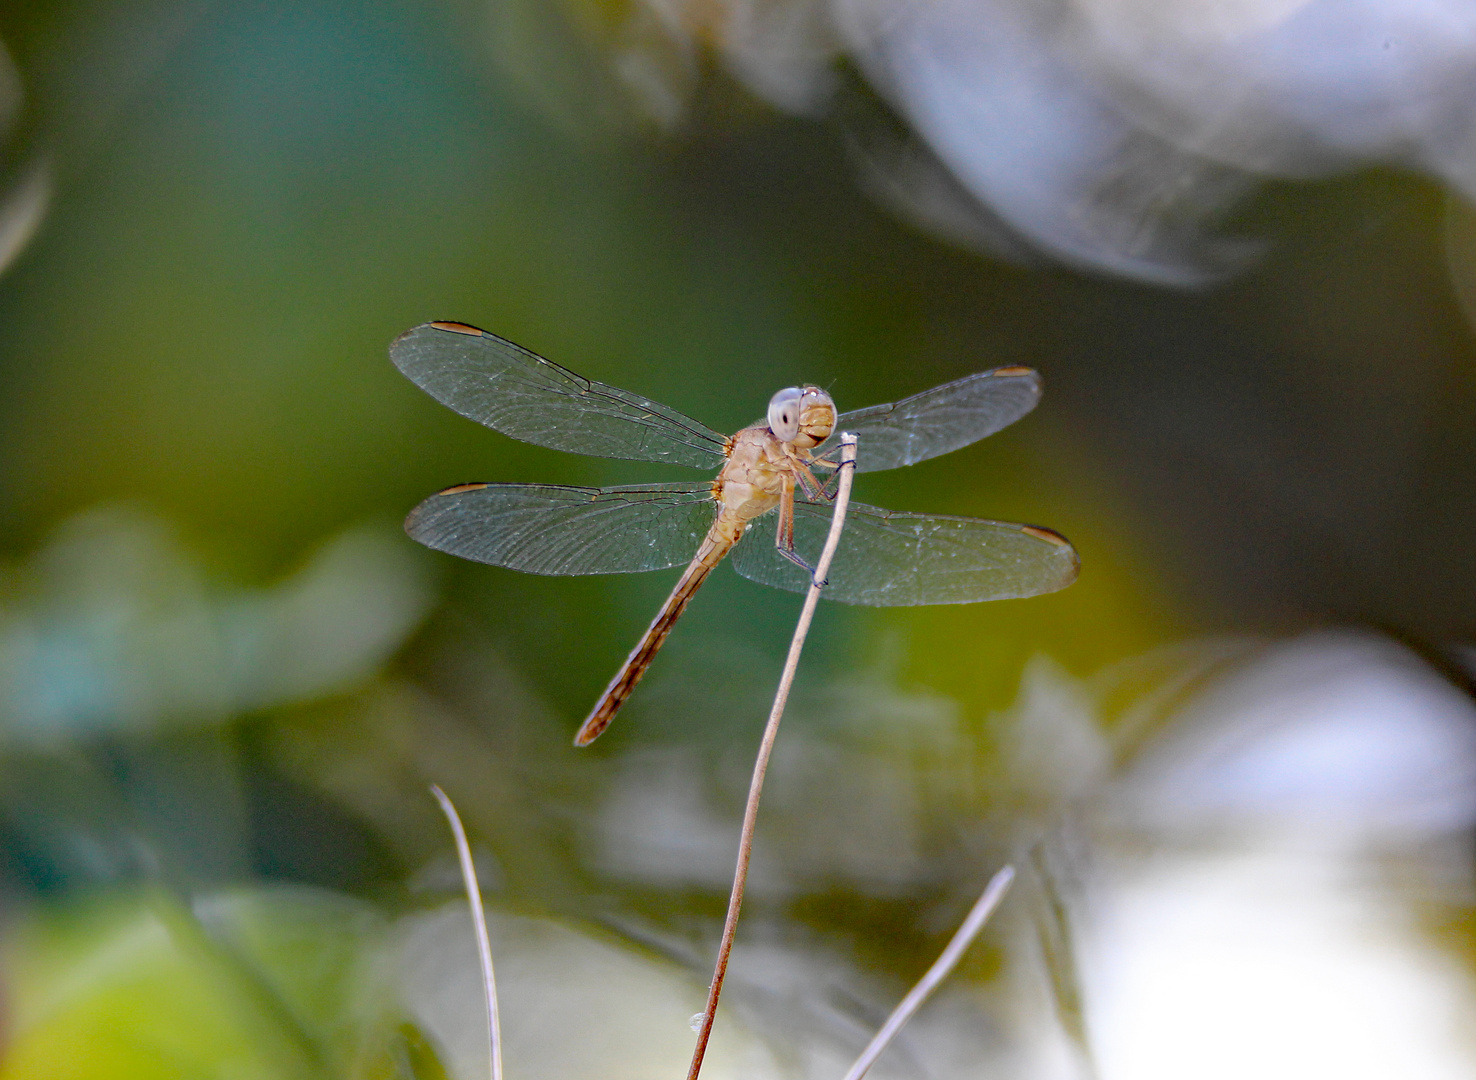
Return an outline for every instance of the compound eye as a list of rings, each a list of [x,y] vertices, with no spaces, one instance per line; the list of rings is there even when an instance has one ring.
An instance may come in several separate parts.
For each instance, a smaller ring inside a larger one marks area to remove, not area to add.
[[[804,423],[805,433],[823,441],[833,430],[837,413],[833,399],[826,391],[814,386],[804,387],[801,403],[801,413],[802,421],[809,417]]]
[[[777,392],[769,403],[767,416],[770,429],[777,438],[783,442],[791,442],[798,436],[802,396],[801,388],[791,387]]]

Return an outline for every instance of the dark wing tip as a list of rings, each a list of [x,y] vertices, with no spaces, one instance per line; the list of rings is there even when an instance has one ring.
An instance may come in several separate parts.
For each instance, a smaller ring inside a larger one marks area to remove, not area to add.
[[[413,539],[434,548],[439,547],[427,538],[424,532],[425,518],[439,506],[439,500],[446,496],[453,496],[482,489],[490,485],[484,482],[477,482],[455,485],[437,492],[423,500],[407,515],[403,526],[406,533]]]
[[[1056,588],[1064,588],[1074,582],[1080,574],[1080,557],[1068,539],[1058,532],[1042,526],[1021,525],[1021,532],[1060,549],[1061,553],[1069,556],[1069,570]]]
[[[391,342],[390,349],[392,353],[408,340],[420,334],[427,329],[431,329],[473,336],[485,336],[486,332],[470,325],[451,321],[434,321],[418,325],[400,334]]]
[[[1038,402],[1043,393],[1043,379],[1036,369],[1022,365],[1020,366],[1008,366],[990,370],[987,374],[991,379],[1006,380],[1015,385],[1028,387],[1032,402]]]
[[[1022,525],[1021,531],[1038,539],[1063,547],[1070,548],[1071,544],[1064,536],[1053,530],[1044,527],[1028,525]]]

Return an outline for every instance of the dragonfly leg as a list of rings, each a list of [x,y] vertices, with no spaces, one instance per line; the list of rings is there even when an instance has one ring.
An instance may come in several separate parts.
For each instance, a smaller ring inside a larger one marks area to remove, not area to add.
[[[786,476],[781,496],[775,544],[779,554],[805,571],[813,580],[816,570],[795,551],[793,541],[794,515],[794,480]],[[822,587],[825,582],[818,582]]]
[[[813,494],[808,488],[806,492],[812,499],[823,499],[828,502],[833,502],[837,494],[839,471],[833,472],[822,483],[807,471],[806,475],[814,486]],[[839,469],[834,463],[825,462],[824,464],[832,468]],[[822,464],[819,460],[810,464]]]
[[[837,465],[824,459],[810,457],[790,452],[789,459],[793,476],[808,500],[813,501],[821,499],[832,502],[834,495],[828,489],[830,482],[837,474],[831,475],[824,484],[816,478],[810,467],[815,466],[828,469],[837,469]]]
[[[822,484],[816,481],[822,489],[829,487],[832,481],[837,480],[839,464],[820,458],[814,458],[807,463],[809,467],[821,469],[830,473]],[[811,472],[810,477],[812,481],[816,479]]]
[[[804,492],[807,498],[814,499],[820,496],[823,486],[804,462],[795,462],[795,477],[800,487]]]
[[[813,578],[815,574],[815,568],[806,561],[796,552],[779,544],[778,553],[784,558],[798,566]],[[822,587],[826,582],[818,582]]]
[[[775,544],[782,551],[793,552],[794,509],[794,490],[795,482],[792,474],[782,478]]]

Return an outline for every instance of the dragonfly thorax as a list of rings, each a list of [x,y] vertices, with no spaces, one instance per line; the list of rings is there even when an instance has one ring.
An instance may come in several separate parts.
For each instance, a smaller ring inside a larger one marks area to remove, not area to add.
[[[801,387],[790,387],[777,392],[769,403],[767,418],[769,429],[781,442],[795,444],[804,449],[810,449],[825,441],[833,431],[837,415],[833,400],[824,390],[812,385]]]

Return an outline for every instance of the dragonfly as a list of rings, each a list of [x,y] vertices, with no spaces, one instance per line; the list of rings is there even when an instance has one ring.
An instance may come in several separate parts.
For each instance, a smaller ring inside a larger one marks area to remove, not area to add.
[[[592,456],[658,462],[717,472],[710,481],[603,487],[487,482],[457,484],[416,505],[404,525],[410,537],[431,548],[482,563],[546,576],[643,572],[687,565],[668,598],[575,735],[579,747],[599,737],[631,694],[698,588],[726,556],[740,575],[777,589],[806,592],[829,525],[840,432],[858,436],[854,467],[859,473],[898,468],[957,450],[1004,428],[1032,410],[1041,395],[1041,378],[1031,367],[1007,366],[972,374],[893,403],[839,414],[829,393],[811,384],[774,393],[764,418],[729,437],[650,399],[584,377],[488,331],[444,320],[415,327],[392,342],[389,355],[400,371],[437,400],[469,418],[529,444]],[[852,502],[821,596],[832,601],[869,606],[939,605],[1033,596],[1065,588],[1078,576],[1078,555],[1063,535],[1042,526],[883,509]],[[750,525],[775,511],[775,535]]]

